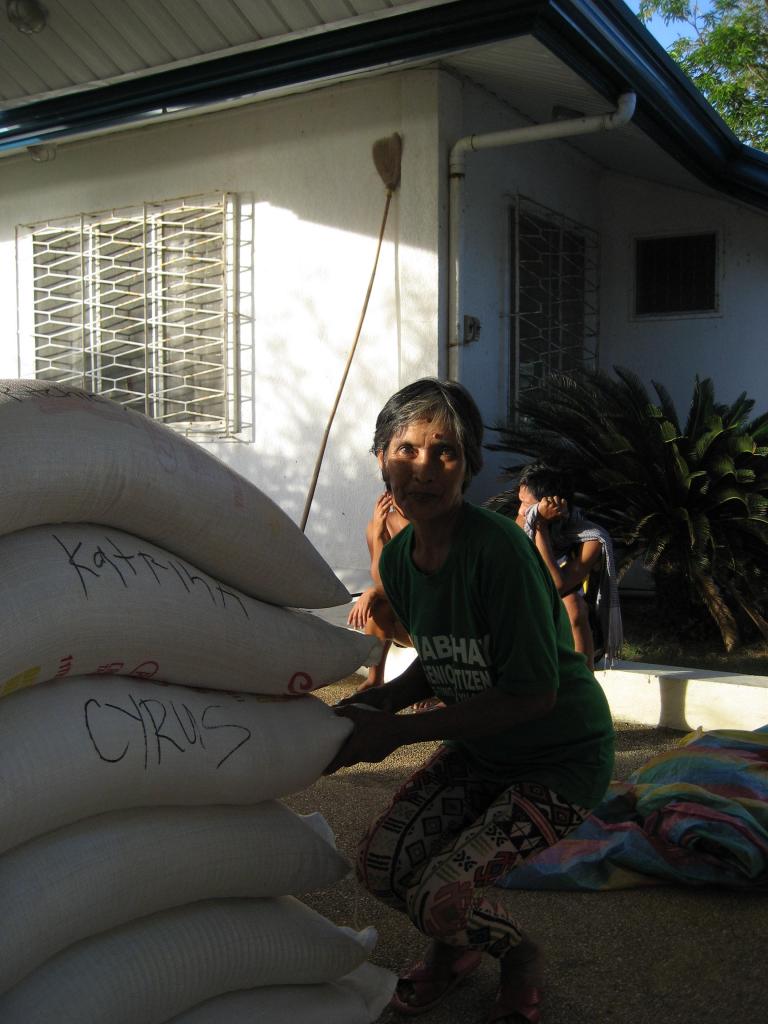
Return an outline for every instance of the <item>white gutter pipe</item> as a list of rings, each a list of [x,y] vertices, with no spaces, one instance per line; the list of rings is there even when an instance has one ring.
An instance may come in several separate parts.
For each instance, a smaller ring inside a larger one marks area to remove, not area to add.
[[[451,149],[449,159],[449,261],[450,273],[449,286],[448,349],[447,362],[449,379],[459,380],[459,354],[463,336],[460,302],[460,255],[463,207],[463,188],[466,156],[469,152],[610,130],[623,126],[630,121],[635,111],[636,96],[633,92],[619,95],[615,112],[595,116],[569,119],[478,135],[469,135],[458,140]]]

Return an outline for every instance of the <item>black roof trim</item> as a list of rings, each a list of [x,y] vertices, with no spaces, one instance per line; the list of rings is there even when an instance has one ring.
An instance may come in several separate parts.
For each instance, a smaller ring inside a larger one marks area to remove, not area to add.
[[[637,96],[637,107],[632,121],[689,171],[710,187],[753,205],[768,209],[768,155],[742,143],[634,14],[621,0],[564,0],[550,5],[560,16],[548,19],[537,38],[574,69],[599,92],[608,97],[619,91],[634,91]]]
[[[625,4],[617,0],[455,0],[451,3],[402,13],[190,65],[11,108],[0,113],[0,152],[148,120],[168,112],[190,110],[243,98],[277,88],[311,82],[409,60],[431,58],[529,33],[576,70],[594,88],[613,103],[620,92],[633,91],[637,96],[636,124],[705,184],[745,202],[768,209],[768,155],[742,145]]]

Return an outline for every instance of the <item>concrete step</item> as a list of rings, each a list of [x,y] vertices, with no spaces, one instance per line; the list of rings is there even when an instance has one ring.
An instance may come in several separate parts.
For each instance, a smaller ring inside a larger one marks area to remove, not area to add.
[[[689,731],[699,728],[704,730],[723,729],[753,730],[768,724],[768,677],[681,667],[618,661],[609,669],[598,669],[595,674],[606,694],[614,719]]]

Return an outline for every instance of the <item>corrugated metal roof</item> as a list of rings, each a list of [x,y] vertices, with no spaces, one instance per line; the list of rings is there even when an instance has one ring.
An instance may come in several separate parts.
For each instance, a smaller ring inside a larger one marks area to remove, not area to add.
[[[325,30],[402,11],[432,6],[443,0],[252,0],[63,0],[43,0],[48,16],[44,30],[27,34],[13,26],[3,10],[0,14],[0,105],[13,106],[162,69],[247,49],[285,37]]]

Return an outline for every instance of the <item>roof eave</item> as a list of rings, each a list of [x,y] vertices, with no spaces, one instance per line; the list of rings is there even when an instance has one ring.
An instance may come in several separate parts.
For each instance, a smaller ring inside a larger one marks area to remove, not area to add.
[[[626,6],[616,0],[457,0],[448,4],[411,11],[215,59],[7,109],[0,114],[0,152],[147,121],[174,112],[195,110],[272,91],[409,61],[432,58],[529,33],[576,70],[585,81],[612,102],[620,92],[633,91],[637,96],[636,124],[700,180],[718,190],[753,205],[768,209],[768,156],[740,143],[705,100]]]
[[[610,98],[617,91],[634,91],[638,98],[633,122],[685,168],[710,187],[755,206],[768,210],[768,155],[742,143],[627,6],[615,0],[562,0],[549,6],[558,8],[558,16],[547,19],[537,38],[576,71],[597,91]],[[563,22],[568,22],[569,30],[563,31]]]

